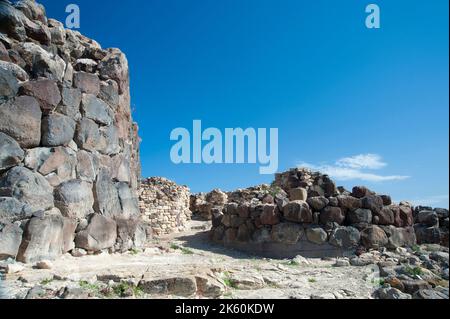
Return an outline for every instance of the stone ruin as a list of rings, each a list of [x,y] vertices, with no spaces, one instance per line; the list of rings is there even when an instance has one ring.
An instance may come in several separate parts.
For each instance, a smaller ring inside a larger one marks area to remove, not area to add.
[[[383,247],[392,248],[424,243],[437,243],[448,247],[448,210],[413,206],[406,202],[394,204],[389,196],[376,194],[364,187],[355,187],[351,192],[339,187],[326,175],[303,169],[294,169],[276,176],[274,183],[226,193],[218,190],[190,197],[189,189],[162,178],[146,179],[139,185],[140,169],[138,128],[131,117],[128,64],[125,56],[119,49],[102,49],[99,44],[75,31],[65,29],[62,23],[46,17],[44,8],[32,0],[21,0],[12,5],[8,0],[0,0],[0,259],[12,258],[28,263],[55,258],[70,251],[74,257],[106,250],[123,252],[143,245],[150,234],[161,235],[184,229],[193,212],[197,218],[212,220],[211,240],[225,245],[272,257],[343,255],[350,251]]]
[[[13,258],[26,263],[53,258],[68,252],[75,254],[95,253],[103,250],[124,251],[143,244],[146,238],[146,229],[142,223],[137,198],[138,179],[140,171],[138,127],[131,118],[128,63],[125,55],[119,49],[102,49],[99,44],[75,31],[65,29],[62,23],[46,17],[45,8],[31,0],[22,0],[13,5],[5,0],[0,0],[0,259]]]
[[[291,258],[300,254],[306,257],[340,256],[367,249],[385,247],[389,249],[425,243],[439,244],[448,247],[449,222],[448,209],[433,209],[429,207],[414,207],[407,202],[393,203],[389,195],[379,195],[362,186],[354,187],[351,192],[339,187],[326,175],[306,169],[293,169],[285,173],[277,174],[274,183],[228,193],[228,201],[221,210],[212,213],[212,228],[210,235],[212,240],[221,244],[260,255],[278,258]]]
[[[228,200],[228,195],[220,190],[215,188],[214,190],[206,194],[204,193],[194,194],[190,196],[190,209],[196,218],[204,220],[211,220],[214,213],[221,212],[224,206]]]
[[[157,177],[153,177],[141,181],[139,192],[139,206],[144,219],[151,229],[153,234],[157,236],[178,232],[185,230],[187,222],[191,219],[192,214],[189,208],[190,196],[190,189],[185,186],[181,186],[165,178]]]

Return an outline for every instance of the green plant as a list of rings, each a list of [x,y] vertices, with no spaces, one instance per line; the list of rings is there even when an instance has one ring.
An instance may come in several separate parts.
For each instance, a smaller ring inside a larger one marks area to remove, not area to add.
[[[236,285],[235,281],[231,278],[231,276],[229,272],[224,272],[223,275],[223,279],[222,279],[225,286],[227,287],[236,289]]]
[[[139,252],[140,251],[135,248],[131,248],[133,249],[129,249],[131,250],[129,251],[131,255],[137,255]]]
[[[423,270],[419,267],[415,267],[413,268],[409,266],[405,266],[404,268],[404,272],[409,275],[413,277],[423,275]]]
[[[419,245],[415,245],[411,246],[411,249],[415,252],[417,253],[421,252],[421,249]]]
[[[176,250],[181,250],[182,253],[186,255],[191,255],[195,253],[191,250],[187,248],[183,247],[180,246],[174,243],[171,243],[170,246],[171,249]]]
[[[191,250],[187,248],[183,248],[185,247],[181,248],[182,253],[186,255],[191,255],[195,253]]]
[[[93,292],[98,293],[100,291],[100,287],[96,284],[92,284],[86,281],[83,280],[79,282],[80,289],[81,288],[92,291]]]
[[[125,282],[121,282],[113,287],[113,290],[114,294],[120,297],[124,296],[130,290],[131,290],[134,296],[138,297],[143,295],[143,293],[142,289],[131,284]]]
[[[308,281],[310,283],[315,283],[318,281],[314,278],[309,278]]]
[[[300,266],[300,265],[297,261],[293,260],[289,260],[291,261],[287,261],[282,264],[284,265],[294,267]]]
[[[54,281],[53,280],[53,279],[48,278],[43,280],[42,280],[40,284],[44,286],[49,284]]]
[[[371,281],[372,284],[377,287],[379,286],[383,286],[385,284],[385,280],[382,278],[372,278]]]

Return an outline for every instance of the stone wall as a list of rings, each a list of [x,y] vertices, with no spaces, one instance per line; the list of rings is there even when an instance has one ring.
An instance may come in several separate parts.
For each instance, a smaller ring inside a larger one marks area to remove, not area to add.
[[[15,258],[24,262],[34,262],[41,259],[51,259],[67,252],[80,254],[108,249],[123,251],[142,244],[146,237],[145,229],[141,224],[136,190],[140,173],[138,127],[131,119],[128,63],[124,54],[119,49],[102,49],[99,44],[75,31],[65,29],[60,22],[47,18],[43,7],[32,0],[24,0],[12,5],[7,1],[0,1],[0,258]]]
[[[219,189],[217,189],[205,194],[206,193],[193,194],[190,198],[190,209],[195,217],[199,219],[206,220],[211,220],[214,213],[221,212],[224,206],[228,201],[228,195]]]
[[[418,207],[414,208],[408,202],[393,203],[389,196],[376,194],[365,187],[357,186],[350,192],[341,187],[336,187],[334,182],[326,175],[304,169],[295,169],[277,175],[272,186],[264,185],[228,194],[228,202],[222,212],[213,214],[212,221],[211,239],[224,245],[271,257],[293,257],[299,254],[311,257],[338,256],[358,250],[386,247],[390,249],[403,246],[411,246],[417,243],[438,243],[448,247],[448,210]]]
[[[190,198],[190,191],[188,187],[179,185],[167,179],[158,177],[153,177],[141,181],[139,192],[139,206],[144,219],[152,229],[153,234],[157,236],[181,231],[185,230],[187,221],[191,219],[192,214],[189,208]]]

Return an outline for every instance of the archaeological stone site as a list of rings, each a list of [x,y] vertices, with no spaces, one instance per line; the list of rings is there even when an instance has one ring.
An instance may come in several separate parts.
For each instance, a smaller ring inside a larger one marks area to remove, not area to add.
[[[139,125],[133,121],[130,105],[130,73],[126,56],[118,49],[104,49],[96,42],[46,16],[45,8],[33,0],[23,0],[13,4],[5,0],[0,1],[0,298],[166,298],[171,296],[209,298],[317,298],[448,299],[448,273],[449,213],[447,209],[417,206],[406,201],[395,203],[388,194],[379,194],[361,185],[348,190],[337,185],[329,176],[299,167],[276,175],[273,183],[227,192],[217,189],[208,193],[192,194],[189,188],[162,177],[141,177]],[[376,266],[380,278],[369,280],[368,266]]]

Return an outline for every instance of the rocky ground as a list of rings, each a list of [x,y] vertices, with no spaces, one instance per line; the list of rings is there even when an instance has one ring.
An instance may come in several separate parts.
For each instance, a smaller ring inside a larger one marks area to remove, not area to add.
[[[411,249],[398,249],[394,252],[384,251],[370,251],[357,256],[335,259],[306,259],[300,256],[290,260],[262,259],[211,244],[208,240],[207,230],[211,225],[207,222],[192,221],[187,231],[174,235],[170,235],[150,241],[144,251],[133,250],[125,254],[111,254],[105,253],[75,257],[68,254],[52,262],[43,262],[33,265],[3,262],[0,266],[2,277],[0,284],[0,298],[212,298],[274,298],[309,299],[313,298],[332,299],[356,299],[379,298],[393,299],[410,298],[439,298],[448,299],[448,248],[434,245],[415,246]]]

